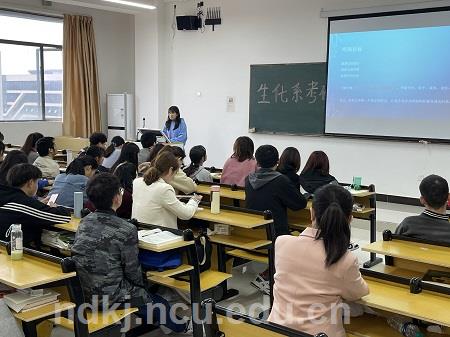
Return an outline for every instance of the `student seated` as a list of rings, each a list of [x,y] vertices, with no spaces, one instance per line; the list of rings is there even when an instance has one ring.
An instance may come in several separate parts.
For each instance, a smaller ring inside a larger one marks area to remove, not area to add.
[[[125,162],[118,166],[115,170],[113,174],[119,178],[122,187],[124,191],[122,198],[122,202],[121,206],[117,210],[117,215],[122,218],[129,219],[131,218],[132,211],[133,197],[133,182],[137,176],[137,169],[135,165],[131,163]]]
[[[150,152],[152,148],[155,144],[157,139],[156,138],[155,134],[151,132],[144,132],[141,136],[140,140],[142,147],[138,155],[138,165],[151,160],[149,160],[150,154]]]
[[[74,208],[74,192],[83,192],[83,198],[84,202],[87,202],[86,192],[85,191],[88,180],[94,175],[98,165],[94,158],[90,156],[81,156],[72,161],[67,168],[65,173],[60,174],[56,177],[51,190],[49,196],[56,194],[58,195],[56,201],[57,205],[65,206],[70,208]]]
[[[450,243],[450,230],[449,215],[446,214],[446,209],[449,198],[449,187],[447,181],[443,178],[437,175],[429,175],[423,179],[420,184],[419,189],[421,194],[420,201],[425,208],[421,215],[406,217],[396,229],[396,234],[398,234],[420,239],[441,242]]]
[[[132,201],[133,203],[132,193],[133,189],[132,188],[134,179],[136,179],[137,175],[137,170],[135,165],[131,163],[125,162],[116,168],[112,174],[119,178],[121,185],[123,189],[122,202],[121,206],[117,209],[116,214],[120,217],[126,219],[130,219],[132,212]],[[88,208],[93,213],[96,209],[92,202],[88,200],[84,207]]]
[[[106,150],[107,138],[107,136],[103,133],[99,132],[95,132],[93,133],[92,133],[89,139],[90,143],[90,146],[97,146]]]
[[[342,321],[342,315],[350,313],[339,309],[344,301],[355,301],[368,294],[369,290],[359,271],[359,265],[357,257],[347,250],[350,242],[350,223],[352,219],[353,200],[351,194],[341,186],[327,185],[316,191],[311,212],[312,228],[305,229],[298,237],[288,235],[279,237],[275,243],[275,268],[274,301],[268,321],[314,335],[323,332],[329,336],[342,337],[346,336]]]
[[[197,190],[197,186],[193,179],[189,178],[183,170],[181,169],[184,165],[183,161],[186,155],[183,149],[179,147],[175,146],[156,144],[152,149],[150,156],[151,162],[141,164],[139,167],[139,172],[143,173],[150,167],[156,158],[159,153],[170,152],[174,154],[178,161],[180,166],[173,179],[168,183],[175,189],[175,193],[181,192],[185,194],[191,194]]]
[[[38,140],[44,137],[41,133],[37,132],[28,135],[21,149],[28,157],[28,163],[33,164],[35,160],[39,157],[39,154],[37,153],[36,144]]]
[[[37,200],[35,197],[38,187],[38,181],[42,176],[41,171],[36,167],[27,163],[14,165],[7,174],[8,186],[0,185],[0,240],[7,240],[5,236],[7,229],[13,224],[22,224],[23,238],[24,245],[29,246],[31,242],[39,245],[41,233],[41,229],[46,226],[57,224],[66,223],[71,220],[70,211],[64,207],[56,207],[55,203],[50,206],[43,202]]]
[[[37,141],[36,146],[39,156],[34,162],[33,165],[37,167],[41,170],[43,178],[52,179],[56,177],[60,172],[60,166],[53,158],[56,153],[56,149],[53,137],[43,137]]]
[[[0,184],[3,185],[7,185],[7,175],[10,169],[14,166],[18,164],[28,163],[28,159],[27,157],[22,151],[18,150],[13,150],[9,152],[9,153],[0,165]]]
[[[300,183],[303,189],[307,192],[313,194],[315,193],[316,189],[330,183],[338,184],[336,178],[329,174],[329,160],[327,155],[322,151],[314,151],[310,156],[307,162],[300,175]]]
[[[184,171],[188,177],[194,180],[201,182],[213,182],[212,176],[211,176],[210,172],[203,167],[203,163],[205,162],[207,158],[206,150],[202,145],[198,145],[193,147],[190,151],[189,155],[191,163]]]
[[[258,148],[255,155],[259,169],[254,173],[249,174],[245,181],[246,207],[253,210],[262,211],[271,210],[274,223],[275,237],[282,235],[290,235],[287,216],[287,208],[294,210],[299,210],[306,207],[307,202],[303,195],[295,187],[286,176],[276,171],[279,159],[279,155],[277,149],[270,145],[263,145]],[[251,284],[266,294],[270,292],[268,277],[268,270],[255,277]]]
[[[96,146],[91,146],[87,148],[85,152],[80,155],[87,155],[93,157],[96,161],[98,166],[97,171],[96,173],[107,172],[109,172],[109,169],[108,169],[102,165],[104,160],[105,152],[105,151],[102,147]]]
[[[276,171],[278,163],[279,157],[277,149],[270,145],[263,145],[258,148],[256,152],[256,158],[259,168],[256,172],[249,175],[246,179],[245,187],[247,208],[260,211],[271,210],[273,218],[276,236],[289,234],[289,230],[287,218],[287,208],[294,210],[299,210],[305,208],[307,204],[306,200],[300,192],[290,181],[286,176]]]
[[[280,158],[280,161],[278,167],[278,171],[283,174],[287,176],[297,189],[300,189],[300,182],[299,175],[296,173],[299,171],[301,163],[301,159],[299,151],[293,147],[287,147],[283,152]]]
[[[184,220],[190,220],[194,215],[202,198],[203,197],[195,195],[185,204],[179,201],[176,196],[174,188],[170,184],[180,166],[179,162],[175,156],[169,151],[165,151],[157,156],[152,166],[147,170],[142,178],[137,178],[133,183],[133,198],[132,217],[143,223],[153,224],[173,228],[177,228],[177,218]]]
[[[121,151],[120,157],[118,159],[114,165],[112,166],[111,171],[112,172],[120,165],[123,163],[131,163],[135,165],[137,168],[138,164],[138,158],[139,148],[136,144],[131,142],[126,142],[128,143],[125,143]]]
[[[3,162],[4,158],[5,146],[3,142],[1,140],[0,143],[0,163]]]
[[[125,143],[124,139],[122,137],[118,136],[114,136],[111,141],[111,144],[109,145],[105,151],[105,156],[103,161],[102,166],[108,169],[112,169],[110,168],[116,163],[120,156],[122,147]]]
[[[116,210],[120,207],[122,200],[122,188],[118,178],[108,173],[103,173],[95,176],[89,181],[87,188],[87,194],[97,210],[81,220],[71,251],[72,255],[85,297],[88,302],[94,303],[94,296],[98,298],[98,304],[100,308],[106,299],[106,305],[111,306],[115,304],[130,303],[131,307],[139,307],[138,315],[144,317],[144,323],[152,323],[147,321],[147,315],[153,317],[153,321],[163,324],[168,328],[177,333],[186,332],[191,325],[185,322],[177,322],[172,320],[173,315],[169,315],[170,306],[163,298],[149,293],[143,275],[138,257],[138,241],[137,228],[132,224],[116,216]],[[147,312],[147,305],[161,304],[151,312]]]
[[[254,173],[258,167],[254,155],[254,145],[252,140],[248,136],[243,136],[237,138],[234,144],[232,157],[228,158],[223,167],[220,184],[236,185],[241,187],[245,187],[245,179],[250,173]]]

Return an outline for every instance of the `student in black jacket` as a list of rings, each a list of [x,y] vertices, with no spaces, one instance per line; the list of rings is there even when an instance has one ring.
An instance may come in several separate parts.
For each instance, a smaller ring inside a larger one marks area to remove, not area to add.
[[[327,155],[322,151],[314,151],[310,156],[307,162],[300,175],[300,183],[304,190],[309,193],[313,194],[318,188],[328,184],[333,183],[338,184],[336,178],[329,174],[329,160]]]
[[[448,183],[444,178],[437,175],[429,175],[422,180],[419,187],[421,195],[420,202],[426,208],[420,215],[412,216],[405,218],[396,229],[396,234],[422,239],[439,242],[450,243],[450,229],[449,216],[446,211],[449,198],[449,188]]]
[[[38,187],[38,181],[42,176],[41,171],[36,167],[30,164],[26,163],[16,165],[9,170],[7,177],[8,186],[0,184],[0,240],[8,240],[5,236],[8,229],[12,224],[21,224],[23,232],[23,241],[25,246],[29,246],[31,242],[40,243],[41,229],[46,226],[62,223],[68,223],[71,219],[69,209],[62,207],[57,207],[53,204],[50,206],[35,199],[35,197]]]
[[[245,180],[246,203],[247,208],[260,211],[271,210],[274,222],[275,236],[289,235],[289,231],[287,215],[287,208],[294,210],[299,210],[306,207],[307,203],[305,198],[289,179],[288,177],[276,171],[279,159],[279,155],[277,149],[270,145],[263,145],[258,148],[255,154],[256,160],[259,168],[255,173],[251,173]],[[270,288],[268,278],[268,269],[255,277],[251,284],[266,294],[270,294]]]
[[[255,173],[251,173],[246,179],[245,183],[246,199],[246,204],[247,208],[261,211],[270,210],[273,216],[276,236],[289,234],[287,215],[287,208],[294,210],[299,210],[306,207],[307,201],[296,187],[292,184],[288,178],[276,170],[278,164],[279,156],[277,149],[270,145],[263,145],[257,149],[255,155],[259,168]]]
[[[301,159],[299,151],[293,147],[287,147],[283,152],[280,159],[277,171],[281,173],[288,177],[290,180],[299,191],[300,185],[299,175],[296,173],[299,171],[301,163]]]

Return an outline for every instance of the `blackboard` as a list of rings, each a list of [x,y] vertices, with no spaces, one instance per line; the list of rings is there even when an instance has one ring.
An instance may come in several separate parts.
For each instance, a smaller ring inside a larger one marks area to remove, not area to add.
[[[249,124],[250,132],[314,135],[320,135],[324,133],[325,121],[325,106],[327,73],[326,63],[304,63],[296,64],[251,65],[250,70],[251,74],[250,93]]]

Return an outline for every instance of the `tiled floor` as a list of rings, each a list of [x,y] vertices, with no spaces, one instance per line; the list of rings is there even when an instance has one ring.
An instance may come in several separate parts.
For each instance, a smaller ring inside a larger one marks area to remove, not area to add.
[[[264,270],[266,266],[256,263],[250,263],[233,269],[233,277],[229,282],[229,288],[239,289],[240,293],[237,297],[221,302],[220,305],[229,307],[235,310],[257,317],[261,311],[269,309],[269,297],[265,295],[250,285],[250,281],[254,278],[256,274]],[[422,211],[422,208],[413,206],[390,204],[382,202],[377,202],[377,236],[380,240],[382,231],[386,229],[395,230],[396,226],[407,216],[418,214]],[[352,240],[362,246],[369,242],[369,223],[366,221],[355,219],[352,225]],[[74,335],[62,329],[55,329],[52,337],[70,337]],[[360,249],[354,252],[358,257],[361,264],[370,258],[368,253],[362,252]],[[164,336],[161,330],[156,330],[144,336],[151,337]],[[171,334],[170,336],[178,337],[182,335]]]

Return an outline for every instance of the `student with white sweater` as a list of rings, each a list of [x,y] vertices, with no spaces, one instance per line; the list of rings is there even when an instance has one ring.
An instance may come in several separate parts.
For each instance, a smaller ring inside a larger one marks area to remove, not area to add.
[[[171,228],[177,228],[177,218],[184,220],[191,219],[194,215],[202,198],[196,195],[185,204],[179,201],[176,196],[174,188],[170,184],[179,169],[179,162],[172,152],[165,152],[159,154],[152,166],[145,172],[143,177],[135,179],[133,183],[133,196],[132,217],[138,220],[139,222],[163,226]]]

